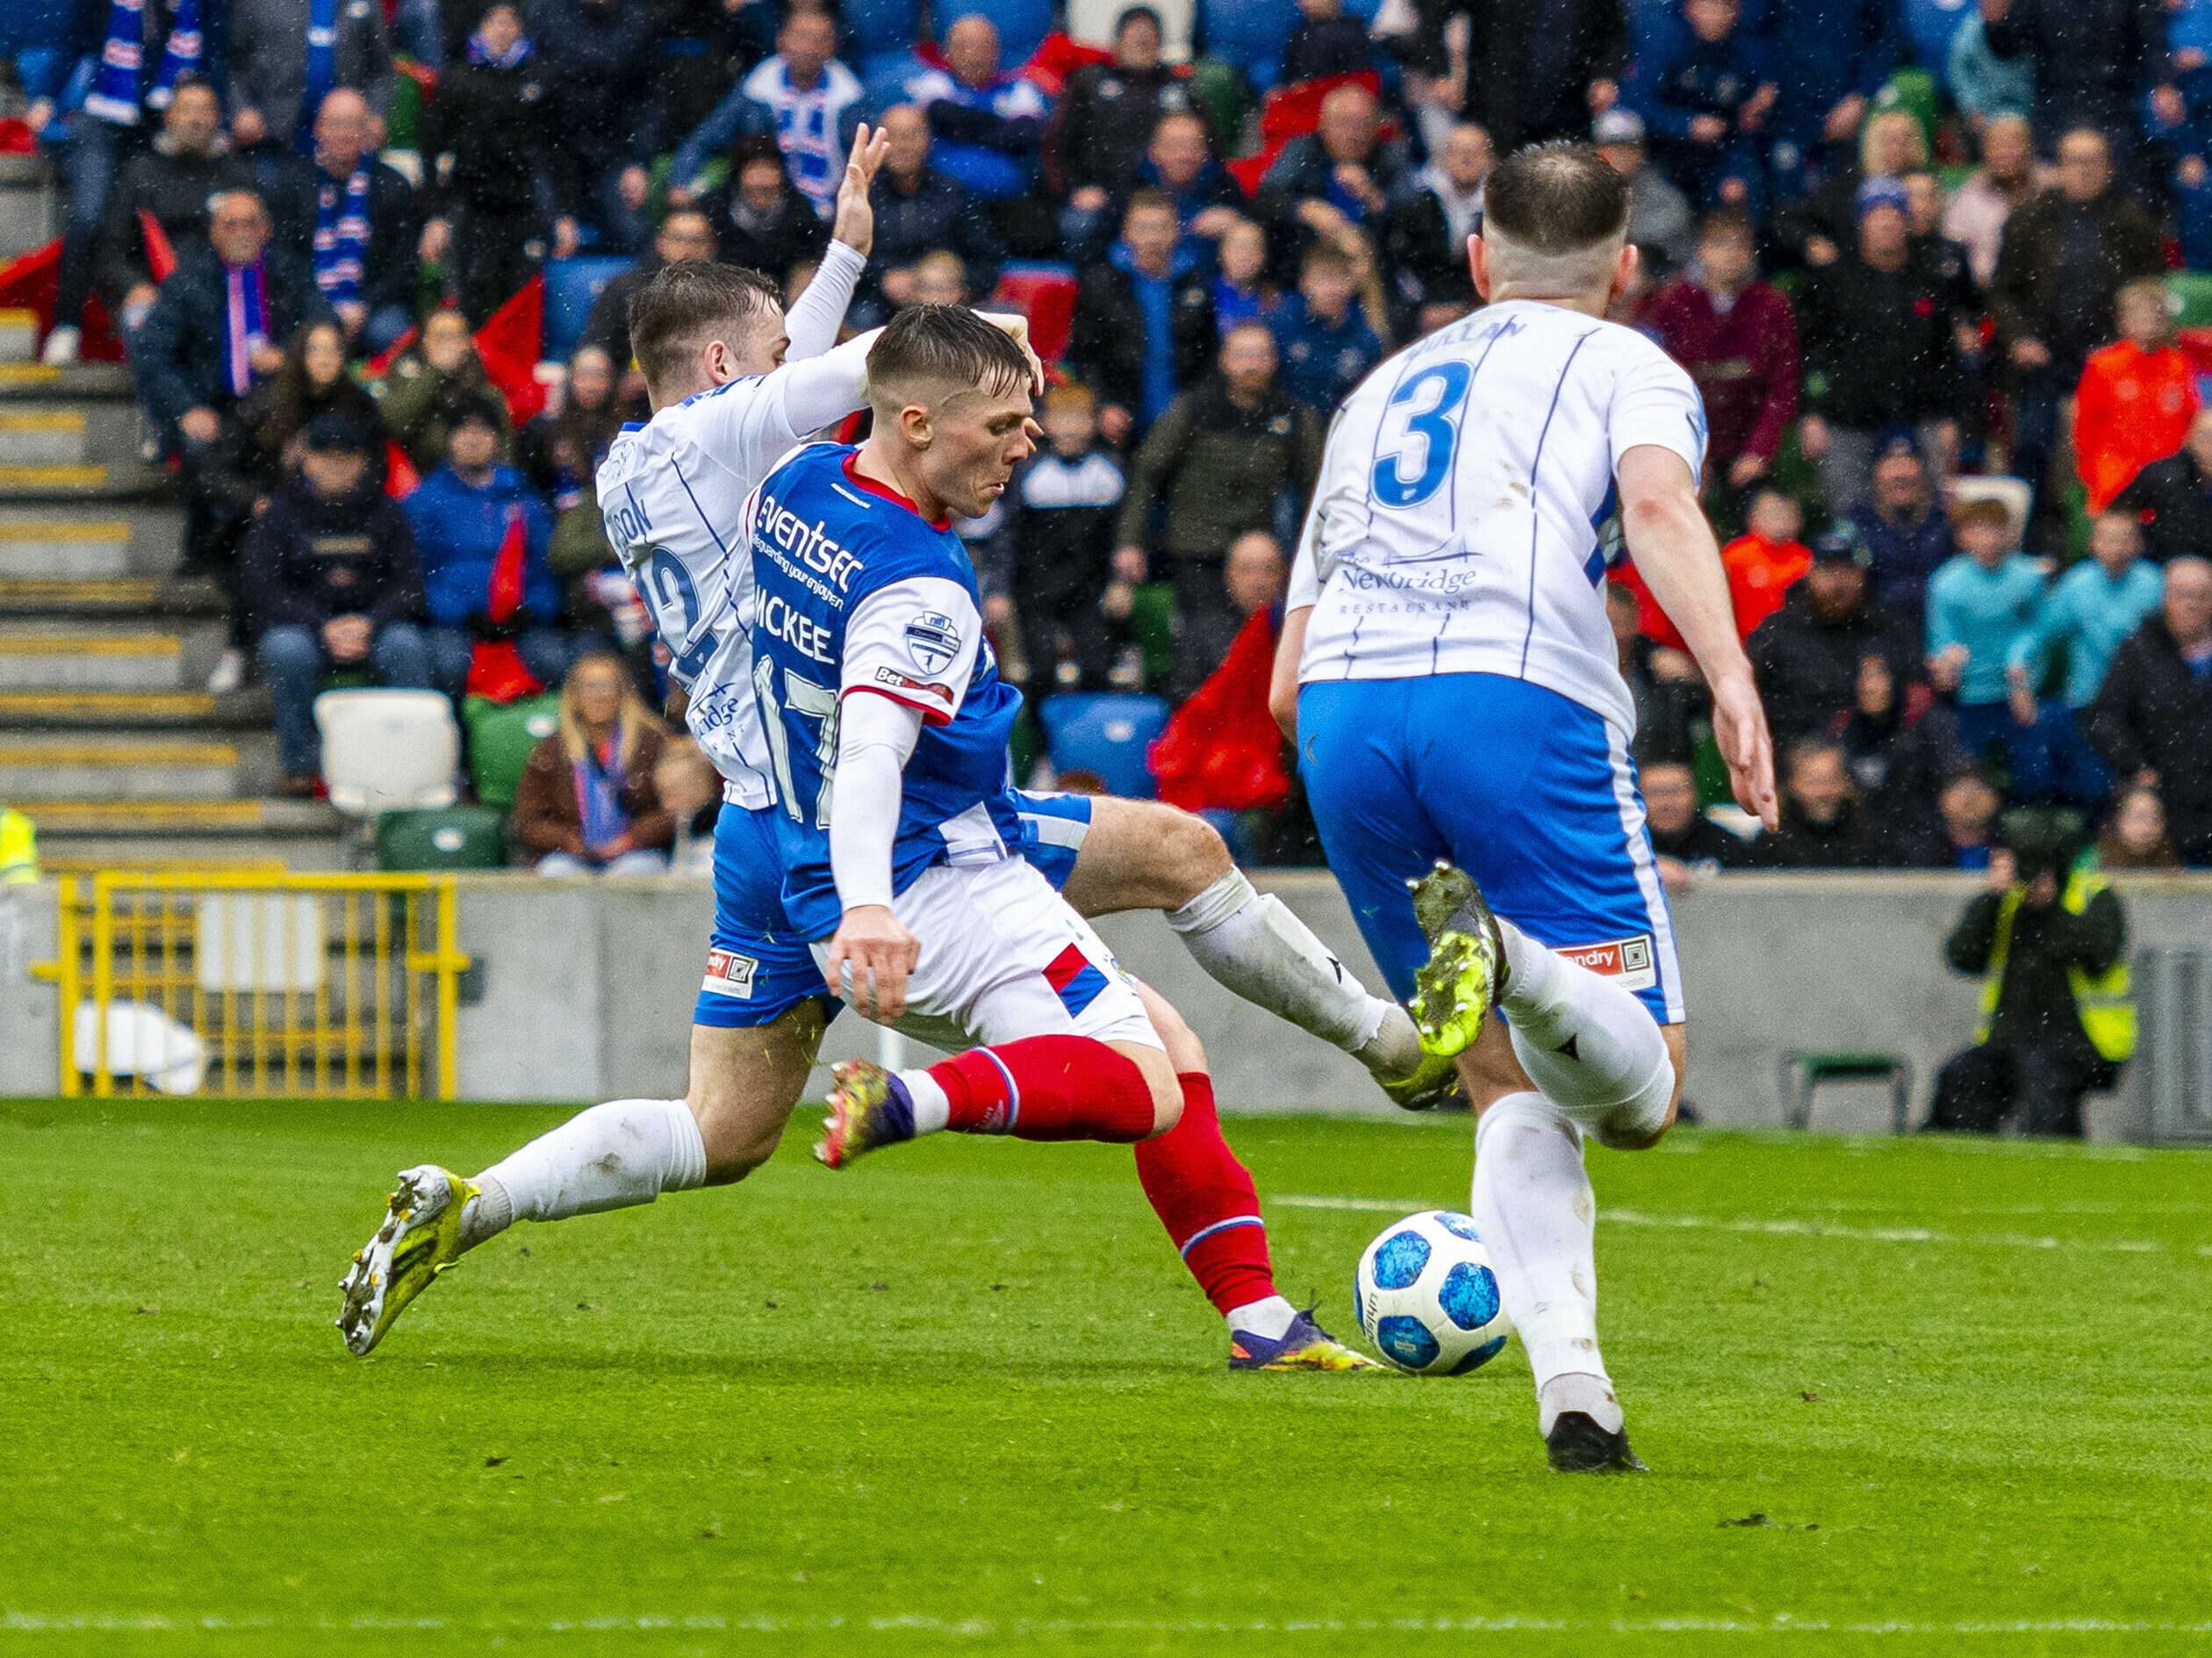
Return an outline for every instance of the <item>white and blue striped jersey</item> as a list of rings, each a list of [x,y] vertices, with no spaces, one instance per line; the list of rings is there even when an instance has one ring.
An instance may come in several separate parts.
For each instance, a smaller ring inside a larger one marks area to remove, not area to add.
[[[1702,401],[1688,374],[1641,333],[1555,305],[1520,299],[1491,305],[1386,359],[1347,399],[1334,422],[1291,577],[1289,607],[1310,606],[1300,683],[1480,672],[1524,679],[1559,692],[1633,734],[1634,703],[1620,675],[1601,592],[1609,562],[1620,555],[1616,465],[1628,449],[1654,443],[1680,455],[1695,476],[1703,464],[1706,432]]]
[[[597,494],[607,535],[652,616],[660,638],[672,655],[672,674],[689,694],[687,726],[725,779],[725,798],[749,808],[775,802],[770,752],[755,710],[750,635],[753,605],[751,564],[738,528],[745,499],[781,459],[819,428],[859,408],[865,400],[865,360],[873,333],[827,351],[864,260],[842,243],[832,243],[816,277],[787,318],[794,360],[769,375],[736,380],[658,411],[649,423],[626,425],[597,472]]]

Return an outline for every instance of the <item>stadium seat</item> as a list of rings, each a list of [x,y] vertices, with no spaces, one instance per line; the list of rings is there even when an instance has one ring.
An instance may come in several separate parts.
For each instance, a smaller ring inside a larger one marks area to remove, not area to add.
[[[442,809],[410,810],[390,813],[377,821],[375,840],[377,869],[390,872],[499,869],[507,863],[502,815],[486,807],[454,807]]]
[[[459,756],[459,733],[449,700],[439,693],[424,690],[369,689],[326,692],[317,698],[313,712],[321,737],[323,772],[333,807],[353,817],[375,818],[391,811],[449,806],[458,795],[455,781]]]
[[[477,696],[464,700],[462,716],[468,731],[469,767],[478,801],[502,811],[513,809],[521,776],[535,746],[558,729],[560,698],[557,691],[503,706]]]
[[[1110,47],[1114,25],[1131,0],[1069,0],[1066,9],[1066,31],[1075,39],[1087,45]],[[1195,11],[1193,0],[1155,0],[1154,8],[1161,18],[1163,28],[1163,56],[1170,62],[1181,62],[1189,56]]]
[[[1169,709],[1162,699],[1140,693],[1063,693],[1044,699],[1038,708],[1053,766],[1060,773],[1081,771],[1097,775],[1110,793],[1129,798],[1151,799],[1157,791],[1146,762],[1147,750],[1167,725]]]
[[[1913,1075],[1910,1061],[1900,1055],[1863,1051],[1792,1051],[1784,1052],[1778,1066],[1778,1085],[1786,1124],[1801,1131],[1809,1126],[1813,1092],[1821,1083],[1888,1081],[1892,1095],[1893,1133],[1901,1135],[1907,1131]]]
[[[2168,291],[2178,308],[2174,318],[2175,327],[2183,329],[2194,329],[2212,327],[2212,273],[2190,271],[2172,271],[2165,278]]]
[[[994,308],[1016,312],[1029,319],[1031,343],[1041,359],[1048,362],[1057,362],[1064,353],[1069,340],[1078,285],[1069,266],[1048,263],[1023,264],[1006,266],[989,302]]]
[[[1294,0],[1200,0],[1198,20],[1199,48],[1207,54],[1225,60],[1241,68],[1255,90],[1265,93],[1281,79],[1283,48],[1303,18]]]
[[[567,259],[546,261],[542,267],[546,281],[543,315],[543,359],[565,362],[582,333],[593,305],[613,277],[629,269],[635,262],[627,257],[577,255]]]

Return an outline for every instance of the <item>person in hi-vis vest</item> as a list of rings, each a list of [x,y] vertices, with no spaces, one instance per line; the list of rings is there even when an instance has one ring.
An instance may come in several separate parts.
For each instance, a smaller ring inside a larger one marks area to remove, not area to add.
[[[2083,1094],[2114,1087],[2136,1042],[2136,1016],[2130,994],[2125,908],[2090,858],[2080,858],[2081,822],[2071,811],[2023,810],[2006,815],[2005,848],[1992,854],[1988,889],[1970,902],[1945,944],[1947,961],[1957,973],[1982,974],[1984,983],[1973,1044],[1952,1058],[1938,1074],[1928,1127],[1986,1132],[2015,1112],[2024,1134],[2081,1137]]]

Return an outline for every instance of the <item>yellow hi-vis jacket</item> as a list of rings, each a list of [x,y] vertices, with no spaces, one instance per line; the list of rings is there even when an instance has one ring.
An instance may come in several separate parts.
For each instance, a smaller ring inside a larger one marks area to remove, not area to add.
[[[2120,959],[2103,973],[2093,976],[2079,967],[2069,968],[2069,982],[2084,1030],[2099,1056],[2110,1063],[2124,1062],[2132,1055],[2137,1041],[2137,1015],[2132,997],[2129,969],[2124,951]],[[1974,1039],[1978,1045],[1987,1041],[2000,996],[2015,915],[2023,898],[2022,889],[2015,885],[2001,899],[1980,1000],[1979,1018]],[[2101,874],[2079,869],[2071,873],[2061,901],[2065,909],[2076,915],[2083,914],[2090,900],[2110,885]]]
[[[31,821],[21,813],[11,808],[0,808],[0,884],[36,882],[40,878],[34,828]]]

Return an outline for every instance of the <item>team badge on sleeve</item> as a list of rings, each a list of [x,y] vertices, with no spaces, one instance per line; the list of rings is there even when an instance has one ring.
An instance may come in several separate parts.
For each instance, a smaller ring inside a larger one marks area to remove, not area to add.
[[[961,635],[952,620],[941,613],[925,613],[916,617],[905,626],[904,637],[908,655],[925,674],[935,675],[941,672],[957,657],[962,644]]]

